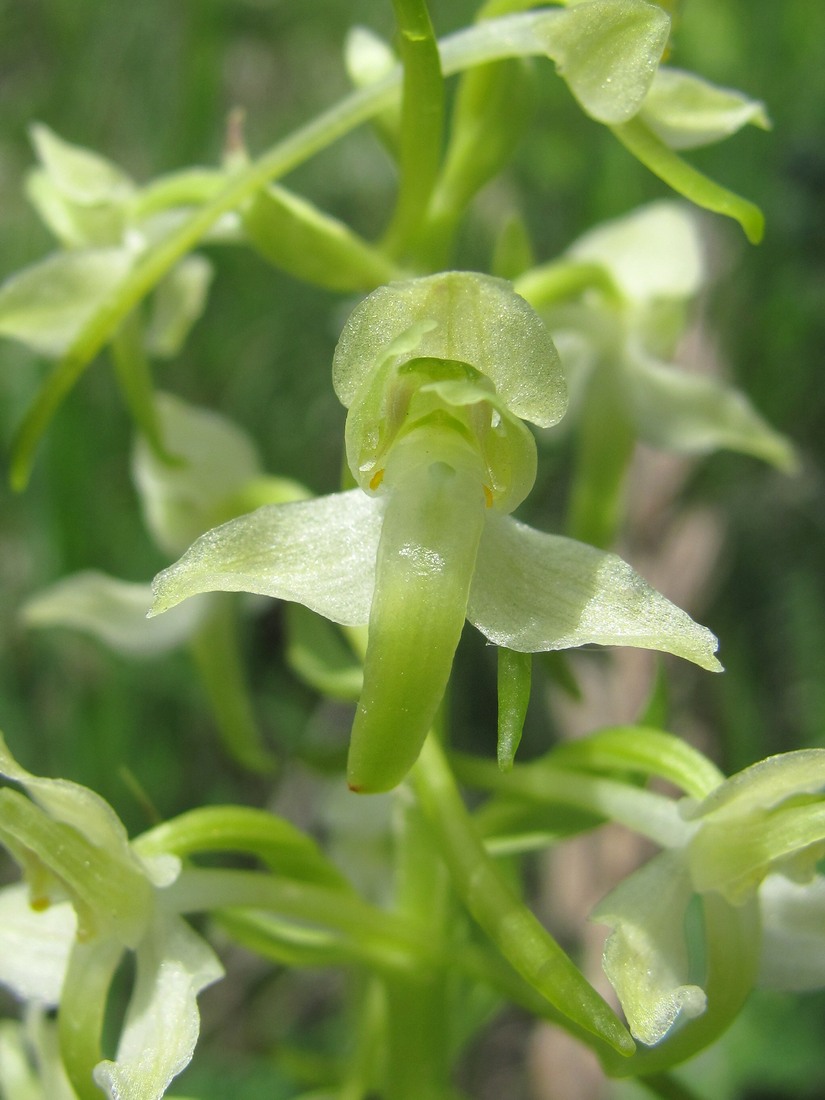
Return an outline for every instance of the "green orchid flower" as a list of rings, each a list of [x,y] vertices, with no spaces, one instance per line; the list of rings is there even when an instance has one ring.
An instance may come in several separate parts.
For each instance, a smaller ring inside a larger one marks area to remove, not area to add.
[[[527,653],[589,644],[634,645],[676,653],[709,669],[718,669],[715,638],[651,588],[621,559],[575,542],[533,530],[508,515],[528,494],[536,473],[536,446],[523,418],[546,428],[561,419],[567,401],[557,353],[539,316],[502,281],[478,274],[453,272],[382,287],[360,303],[345,326],[334,357],[333,380],[337,394],[349,411],[346,429],[347,460],[359,488],[310,501],[266,507],[205,534],[178,562],[155,578],[155,615],[191,596],[213,590],[248,591],[296,601],[344,626],[369,624],[363,687],[352,731],[347,778],[355,791],[381,791],[396,785],[413,765],[442,700],[465,617],[494,644]]]
[[[212,950],[174,910],[164,908],[164,892],[177,880],[181,861],[171,855],[140,856],[129,842],[125,830],[109,805],[88,789],[68,781],[35,777],[15,762],[0,737],[0,776],[22,787],[26,794],[4,787],[0,792],[0,840],[23,869],[26,882],[0,890],[0,981],[27,1003],[57,1008],[61,1063],[79,1100],[92,1100],[102,1094],[113,1100],[154,1100],[163,1096],[170,1082],[191,1060],[199,1029],[197,994],[222,976],[222,968]],[[125,951],[134,953],[136,977],[114,1060],[105,1059],[100,1051],[100,1034],[111,981]],[[53,1080],[63,1085],[65,1077],[51,1066]],[[64,1088],[48,1096],[73,1095]]]
[[[559,346],[567,376],[579,436],[577,454],[578,467],[572,502],[571,533],[599,545],[610,545],[621,519],[624,478],[635,442],[686,455],[704,455],[724,448],[757,457],[790,474],[796,469],[797,459],[791,441],[772,428],[741,391],[709,372],[683,370],[676,364],[678,343],[687,326],[691,304],[708,282],[700,222],[686,205],[662,199],[590,231],[573,244],[561,260],[533,269],[516,281],[516,289],[541,312]]]
[[[604,968],[619,997],[634,1037],[651,1046],[668,1036],[668,1044],[681,1042],[680,1058],[692,1053],[691,1023],[705,1045],[701,1016],[718,1013],[727,1024],[754,983],[785,990],[815,989],[825,986],[825,878],[816,870],[825,850],[825,750],[811,749],[771,757],[721,782],[702,799],[683,799],[671,820],[665,850],[623,882],[599,904],[593,918],[613,928],[604,949]],[[685,933],[689,905],[698,895],[706,910],[705,952],[723,974],[707,974],[716,991],[705,990]],[[721,1027],[709,1020],[705,1030]]]
[[[130,658],[155,658],[184,645],[189,645],[209,696],[225,747],[238,762],[253,770],[271,771],[275,761],[261,743],[251,706],[247,699],[237,646],[235,609],[224,598],[203,596],[162,619],[146,619],[152,600],[151,584],[127,581],[91,569],[65,577],[29,599],[21,611],[28,627],[75,629],[92,636],[116,652]],[[171,557],[180,554],[195,538],[215,524],[262,504],[307,498],[307,490],[291,480],[264,475],[257,450],[244,432],[221,414],[191,406],[173,395],[161,393],[154,397],[163,435],[178,457],[173,466],[160,459],[144,438],[138,438],[133,455],[132,471],[147,527],[156,545]]]

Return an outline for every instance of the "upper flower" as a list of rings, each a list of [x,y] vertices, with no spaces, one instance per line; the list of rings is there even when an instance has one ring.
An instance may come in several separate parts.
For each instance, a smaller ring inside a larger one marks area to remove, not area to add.
[[[178,562],[155,578],[155,615],[197,593],[212,590],[244,590],[298,601],[341,625],[369,625],[363,689],[353,728],[347,777],[354,790],[386,790],[400,781],[414,762],[444,694],[465,616],[493,643],[526,653],[594,643],[635,645],[672,652],[715,670],[715,638],[646,584],[623,560],[571,540],[539,533],[507,515],[526,497],[535,477],[535,443],[522,418],[547,427],[562,417],[567,400],[558,356],[540,318],[506,283],[486,276],[453,272],[382,287],[363,301],[348,321],[336,351],[333,370],[335,390],[349,410],[346,433],[348,461],[360,488],[311,501],[265,507],[205,534]]]

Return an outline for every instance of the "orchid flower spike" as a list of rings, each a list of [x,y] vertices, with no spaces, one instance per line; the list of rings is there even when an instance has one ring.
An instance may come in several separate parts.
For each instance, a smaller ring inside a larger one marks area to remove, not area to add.
[[[481,274],[450,272],[381,287],[358,306],[345,326],[334,356],[333,383],[349,413],[346,428],[347,458],[359,488],[310,501],[266,507],[206,534],[175,564],[155,578],[155,615],[198,593],[213,590],[242,590],[298,601],[341,625],[369,625],[363,688],[352,731],[347,778],[354,791],[388,790],[402,780],[416,759],[442,700],[465,617],[495,644],[526,653],[595,643],[632,645],[672,652],[717,671],[716,638],[650,587],[621,559],[568,539],[542,534],[509,517],[533,487],[537,449],[524,419],[545,428],[559,421],[566,408],[566,389],[558,356],[542,320],[508,283]]]

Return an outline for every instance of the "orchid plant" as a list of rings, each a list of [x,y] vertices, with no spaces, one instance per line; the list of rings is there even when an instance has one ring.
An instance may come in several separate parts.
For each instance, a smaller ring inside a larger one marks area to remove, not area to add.
[[[647,0],[571,0],[540,8],[520,0],[487,0],[470,27],[438,40],[425,0],[394,0],[396,43],[358,27],[344,46],[352,93],[256,158],[234,113],[220,165],[176,172],[141,186],[114,163],[36,123],[28,196],[59,247],[0,286],[0,333],[55,361],[22,422],[11,452],[11,482],[24,488],[41,438],[68,392],[107,346],[136,432],[131,468],[147,532],[169,565],[150,583],[120,580],[93,568],[58,579],[21,603],[27,626],[81,630],[122,655],[155,659],[188,644],[233,765],[280,791],[309,790],[300,816],[277,805],[201,805],[156,822],[131,840],[114,807],[78,782],[30,773],[0,741],[0,839],[23,879],[0,890],[0,980],[25,1007],[0,1026],[0,1095],[11,1100],[160,1100],[194,1056],[205,999],[218,998],[236,947],[254,954],[261,970],[334,967],[347,976],[342,1044],[305,1074],[293,1067],[289,1095],[346,1100],[453,1100],[462,1094],[453,1069],[495,1009],[508,1002],[565,1031],[596,1055],[607,1077],[634,1077],[658,1097],[693,1097],[692,1088],[670,1072],[722,1037],[756,985],[795,991],[824,987],[823,749],[803,749],[757,761],[727,779],[711,759],[646,716],[572,741],[551,736],[516,760],[532,696],[577,688],[562,662],[533,690],[533,654],[630,645],[720,672],[716,638],[612,550],[625,522],[622,500],[635,442],[687,456],[732,449],[794,474],[796,450],[734,385],[683,365],[679,341],[712,274],[704,245],[712,213],[735,219],[753,244],[762,236],[762,212],[691,165],[680,153],[770,122],[762,103],[662,62],[671,50],[672,4]],[[196,324],[208,326],[207,297],[215,265],[199,249],[241,247],[299,281],[346,296],[331,357],[332,389],[346,412],[343,477],[317,494],[290,478],[266,475],[254,440],[225,415],[154,388],[155,360],[176,357]],[[502,222],[486,270],[462,269],[461,228],[482,188],[506,168],[528,123],[529,86],[548,58],[581,109],[677,194],[590,228],[559,255],[537,261],[522,226]],[[615,823],[661,850],[607,891],[591,917],[608,928],[602,967],[616,997],[606,1000],[532,909],[520,873],[525,855]],[[397,190],[384,234],[373,241],[279,180],[361,124],[370,124],[397,168]],[[347,754],[312,757],[310,720],[289,750],[262,733],[240,637],[275,601],[285,604],[283,660],[323,715],[342,716]],[[467,620],[497,652],[497,715],[487,714],[469,753],[452,742],[451,704]],[[568,435],[574,455],[567,534],[518,520],[546,455]],[[369,828],[377,838],[374,873],[367,879]]]

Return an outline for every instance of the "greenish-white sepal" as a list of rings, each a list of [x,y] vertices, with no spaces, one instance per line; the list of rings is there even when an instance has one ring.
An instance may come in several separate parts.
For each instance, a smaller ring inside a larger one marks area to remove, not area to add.
[[[375,565],[381,530],[383,504],[357,488],[344,493],[282,505],[266,506],[203,535],[177,563],[158,575],[154,581],[155,602],[151,614],[158,614],[191,596],[206,591],[245,591],[298,602],[343,625],[363,625],[368,621],[375,580]]]
[[[634,1038],[648,1045],[655,1044],[665,1037],[680,1016],[688,1018],[699,1016],[706,1010],[707,998],[701,987],[687,983],[689,966],[684,926],[686,910],[693,892],[680,851],[667,851],[660,854],[625,880],[599,904],[591,919],[607,925],[613,930],[605,943],[602,966],[618,996]]]
[[[67,780],[37,777],[19,765],[14,759],[0,735],[0,775],[23,786],[32,799],[54,819],[71,826],[94,845],[108,850],[110,855],[116,855],[137,868],[140,864],[130,847],[125,829],[110,805],[92,790]]]
[[[585,112],[598,121],[609,124],[624,122],[637,113],[646,97],[669,36],[671,20],[659,5],[639,0],[587,0],[563,11],[543,32],[546,50]]]
[[[347,33],[344,44],[344,60],[347,73],[354,87],[359,88],[366,88],[383,80],[398,63],[396,55],[388,44],[379,36],[367,27],[358,25],[351,28]]]
[[[728,449],[755,456],[790,474],[797,468],[798,462],[792,443],[767,423],[742,392],[717,379],[676,369],[639,353],[629,365],[625,375],[626,397],[633,422],[640,439],[652,446],[687,454],[704,454],[719,449]]]
[[[602,224],[584,234],[570,249],[568,254],[580,260],[596,262],[604,266],[625,297],[638,304],[643,304],[659,299],[685,299],[693,296],[703,285],[705,264],[697,219],[686,205],[672,200],[661,200],[642,207],[625,216]]]
[[[649,585],[621,558],[568,538],[541,533],[509,517],[489,512],[481,542],[466,616],[492,642],[524,653],[571,648],[589,644],[634,646],[672,653],[714,672],[722,668],[714,655],[718,644],[715,636]]]
[[[21,882],[0,891],[0,983],[21,999],[52,1007],[58,1004],[71,948],[74,941],[77,922],[74,910],[69,902],[59,902],[42,909],[32,909],[28,887]]]
[[[17,1100],[44,1100],[44,1091],[37,1072],[32,1063],[30,1045],[22,1023],[18,1020],[9,1018],[0,1020],[0,1096],[13,1097]],[[55,1100],[77,1100],[73,1093],[55,1093]]]
[[[193,325],[203,313],[214,272],[212,263],[203,256],[193,254],[184,258],[159,285],[152,299],[152,309],[145,339],[147,349],[151,354],[164,358],[174,357],[182,347]]]
[[[170,1083],[191,1061],[201,1025],[196,997],[202,990],[223,976],[223,968],[209,945],[180,918],[158,916],[137,950],[135,987],[129,1005],[115,1060],[98,1063],[93,1074],[95,1082],[111,1100],[160,1100]]]
[[[766,876],[758,892],[762,919],[762,938],[759,983],[762,987],[791,992],[806,991],[825,987],[825,878],[818,876],[807,884],[798,884],[779,874]]]
[[[751,124],[767,130],[771,124],[764,104],[737,91],[717,86],[695,74],[662,66],[657,72],[640,112],[646,124],[665,144],[674,149],[688,149],[715,143],[735,133],[746,125]]]
[[[102,248],[54,254],[10,277],[0,287],[0,334],[16,338],[44,355],[58,357],[66,351],[91,317],[116,295],[119,286],[129,273],[135,257],[127,248]]]
[[[385,362],[387,349],[397,338],[423,322],[433,323],[429,331],[416,330],[420,337],[412,350],[397,353],[396,365],[416,356],[452,360],[468,364],[491,380],[512,414],[544,427],[558,422],[567,407],[564,374],[548,331],[535,311],[503,280],[472,272],[448,272],[409,281],[392,283],[373,292],[353,311],[341,334],[333,361],[333,383],[340,400],[347,408],[376,366]]]
[[[145,520],[157,544],[171,554],[178,554],[217,520],[223,501],[241,492],[245,485],[260,475],[261,469],[256,448],[245,432],[221,414],[189,405],[171,394],[157,394],[156,399],[162,437],[169,451],[180,461],[174,465],[163,462],[143,439],[139,438],[135,447],[132,467],[134,479],[139,491]]]
[[[95,205],[85,205],[68,198],[44,169],[38,168],[29,172],[25,180],[25,193],[42,221],[63,246],[70,249],[113,246],[121,243],[126,223],[126,213],[123,206],[110,203]]]
[[[89,206],[124,202],[130,198],[134,189],[131,179],[117,166],[95,152],[65,141],[42,123],[34,123],[30,129],[31,138],[40,161],[44,169],[57,188],[69,199],[76,203]]]
[[[78,630],[96,638],[110,648],[127,656],[149,657],[161,654],[182,644],[192,637],[208,609],[208,600],[194,600],[158,620],[146,618],[152,602],[152,584],[127,582],[96,571],[85,571],[65,578],[31,598],[22,608],[22,617],[27,626],[41,628],[64,627]]]

